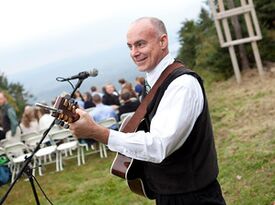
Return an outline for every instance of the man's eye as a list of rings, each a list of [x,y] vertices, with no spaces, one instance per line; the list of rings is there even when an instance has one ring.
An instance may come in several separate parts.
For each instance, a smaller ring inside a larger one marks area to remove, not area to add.
[[[143,42],[139,42],[138,44],[137,42],[137,47],[142,47],[146,44]]]

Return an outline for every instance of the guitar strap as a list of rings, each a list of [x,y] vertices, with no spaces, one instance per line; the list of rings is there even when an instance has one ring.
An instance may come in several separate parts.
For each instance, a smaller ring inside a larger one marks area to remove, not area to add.
[[[156,93],[158,89],[168,76],[175,70],[179,68],[184,66],[183,64],[177,61],[175,61],[175,62],[168,66],[162,73],[159,78],[156,82],[152,88],[144,98],[134,114],[128,122],[122,129],[121,131],[125,133],[134,132],[138,127],[140,123],[146,114],[148,105],[152,100]]]

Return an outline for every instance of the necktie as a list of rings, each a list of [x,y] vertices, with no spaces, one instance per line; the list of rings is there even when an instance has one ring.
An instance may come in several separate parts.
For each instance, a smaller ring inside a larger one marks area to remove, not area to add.
[[[151,89],[151,87],[147,81],[146,79],[145,82],[145,87],[146,95]]]

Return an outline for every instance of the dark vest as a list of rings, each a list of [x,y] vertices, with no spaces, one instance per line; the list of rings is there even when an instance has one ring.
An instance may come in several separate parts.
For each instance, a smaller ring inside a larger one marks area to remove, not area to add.
[[[199,116],[190,134],[184,144],[177,150],[166,158],[160,163],[143,162],[144,173],[148,187],[154,192],[160,194],[170,194],[185,193],[198,190],[206,186],[215,180],[218,174],[218,167],[211,122],[209,113],[207,100],[203,85],[202,79],[194,72],[184,68],[176,69],[161,86],[158,90],[154,98],[148,107],[147,114],[145,117],[146,124],[150,126],[151,120],[155,114],[162,97],[170,83],[176,78],[182,75],[186,74],[194,76],[198,81],[202,89],[204,98],[204,103],[202,112]],[[168,119],[174,116],[167,116]]]

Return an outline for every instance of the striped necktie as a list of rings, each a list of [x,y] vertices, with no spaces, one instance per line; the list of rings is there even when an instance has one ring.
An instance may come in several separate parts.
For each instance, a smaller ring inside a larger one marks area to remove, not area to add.
[[[145,81],[145,85],[144,83],[145,87],[146,94],[148,94],[148,93],[151,89],[151,87],[147,81],[146,79]]]

